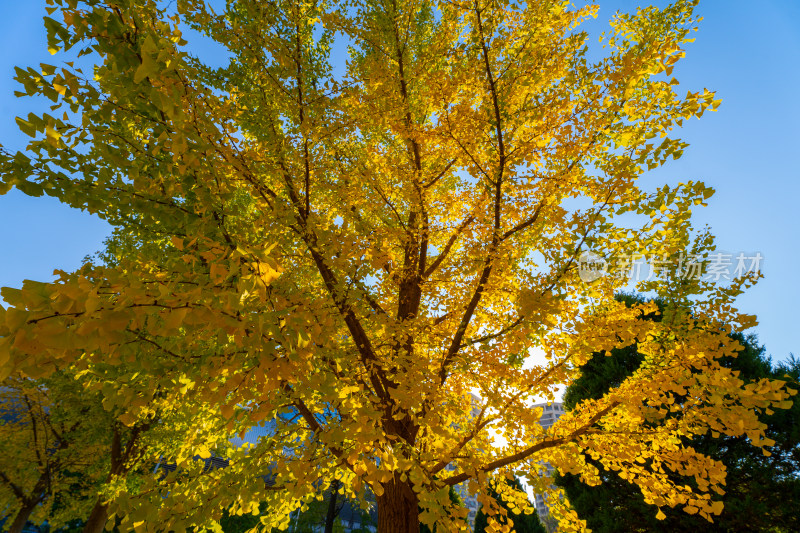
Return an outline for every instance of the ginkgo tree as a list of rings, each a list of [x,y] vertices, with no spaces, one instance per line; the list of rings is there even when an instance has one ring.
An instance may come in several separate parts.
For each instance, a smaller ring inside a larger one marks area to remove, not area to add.
[[[201,435],[219,419],[197,402],[189,406],[173,405],[175,396],[166,391],[181,394],[181,377],[167,387],[127,365],[92,364],[85,359],[77,359],[76,364],[66,366],[45,378],[37,379],[11,377],[0,383],[0,514],[11,533],[22,531],[27,522],[40,523],[45,521],[52,529],[77,520],[84,533],[101,533],[108,522],[112,499],[117,492],[137,492],[142,476],[149,478],[155,464],[165,456],[174,461],[181,456],[180,447],[188,445],[194,453],[192,436]],[[174,374],[163,379],[175,380]]]
[[[654,507],[679,507],[712,520],[721,510],[708,493],[723,490],[725,467],[684,445],[685,436],[708,432],[748,436],[755,446],[769,446],[755,412],[788,405],[781,380],[746,384],[717,361],[740,348],[725,332],[754,324],[731,305],[753,275],[725,287],[709,281],[656,276],[640,285],[670,301],[660,322],[635,320],[654,305],[627,308],[612,298],[626,277],[609,275],[587,284],[578,275],[581,254],[589,250],[603,258],[642,255],[675,258],[691,250],[705,255],[714,242],[691,228],[690,212],[713,192],[701,183],[649,184],[645,172],[679,156],[686,145],[669,132],[719,104],[708,90],[680,95],[672,73],[696,24],[692,1],[616,15],[596,48],[579,26],[598,6],[575,7],[565,1],[449,0],[237,1],[51,0],[45,23],[56,64],[17,69],[20,94],[50,97],[54,111],[17,118],[20,129],[32,138],[23,152],[2,152],[2,189],[49,195],[104,218],[127,244],[114,261],[61,273],[56,282],[3,290],[7,306],[0,315],[0,361],[3,375],[41,376],[72,362],[135,365],[142,376],[173,379],[176,397],[213,404],[226,429],[214,437],[186,439],[178,459],[214,453],[230,459],[230,467],[209,473],[185,469],[146,481],[135,493],[119,487],[112,497],[121,528],[181,531],[191,526],[214,528],[223,510],[258,513],[260,501],[270,508],[262,526],[287,526],[291,511],[305,505],[335,479],[350,498],[371,489],[377,498],[379,532],[417,532],[420,521],[446,529],[462,527],[466,510],[450,508],[449,487],[464,483],[475,494],[486,495],[490,486],[524,510],[527,498],[502,483],[523,476],[540,492],[552,491],[544,464],[598,483],[597,463],[635,484]],[[600,399],[584,402],[546,431],[537,423],[542,410],[530,408],[533,398],[551,398],[595,352],[634,343],[646,358],[637,372]],[[269,422],[275,431],[251,448],[233,448],[224,434]],[[193,48],[192,39],[212,40],[227,52],[225,65]],[[551,510],[567,529],[582,525],[555,494]],[[669,471],[696,478],[696,487],[674,485]],[[489,496],[478,496],[488,509],[499,508]],[[536,349],[543,357],[521,364]]]
[[[20,533],[29,520],[40,522],[45,518],[54,527],[88,512],[86,507],[92,504],[85,496],[96,488],[99,467],[102,463],[102,431],[98,431],[102,421],[80,416],[87,406],[75,392],[77,387],[62,375],[54,375],[45,382],[22,379],[8,379],[0,383],[0,510],[5,529],[13,533]]]

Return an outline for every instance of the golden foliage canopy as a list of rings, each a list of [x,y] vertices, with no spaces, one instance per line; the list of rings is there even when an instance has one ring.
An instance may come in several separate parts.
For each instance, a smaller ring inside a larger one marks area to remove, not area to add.
[[[57,282],[3,290],[9,307],[0,311],[0,373],[39,377],[65,365],[132,364],[138,371],[118,390],[136,418],[154,390],[168,391],[172,402],[211,404],[230,434],[267,422],[275,430],[251,449],[233,449],[224,437],[186,440],[180,461],[214,452],[231,458],[231,467],[199,476],[153,479],[136,494],[119,490],[115,498],[125,525],[144,530],[212,527],[223,507],[255,513],[260,500],[271,506],[264,525],[286,525],[289,513],[336,477],[350,495],[369,488],[377,495],[380,531],[415,531],[418,519],[455,527],[462,514],[444,514],[449,486],[467,481],[470,490],[485,493],[490,478],[522,474],[540,491],[551,491],[543,463],[598,481],[588,456],[640,487],[648,502],[712,516],[721,511],[708,494],[722,490],[725,467],[694,452],[683,438],[708,431],[747,436],[764,447],[757,411],[786,405],[782,382],[745,383],[717,361],[739,348],[725,333],[754,323],[730,305],[750,277],[725,288],[702,280],[649,279],[638,286],[669,301],[662,321],[638,320],[652,305],[628,308],[612,298],[627,280],[609,275],[586,285],[577,274],[580,254],[668,256],[714,249],[712,239],[690,227],[691,210],[712,194],[701,182],[648,186],[644,172],[680,156],[685,144],[670,135],[675,126],[719,105],[709,90],[679,95],[672,71],[696,22],[690,0],[615,16],[599,50],[579,27],[597,6],[574,8],[564,1],[451,0],[231,1],[216,12],[209,1],[51,0],[46,23],[51,52],[76,61],[16,70],[22,93],[51,98],[54,112],[18,118],[19,127],[32,138],[24,153],[2,153],[2,188],[49,195],[102,217],[116,228],[104,261],[61,275]],[[593,352],[634,343],[648,356],[639,371],[600,400],[585,402],[545,432],[538,423],[542,410],[529,407],[536,397],[552,400]],[[210,40],[227,52],[223,66],[211,64],[191,39]],[[581,527],[566,508],[552,510],[567,528]],[[669,474],[694,475],[696,487],[675,484]],[[267,471],[276,485],[266,488],[262,477]]]

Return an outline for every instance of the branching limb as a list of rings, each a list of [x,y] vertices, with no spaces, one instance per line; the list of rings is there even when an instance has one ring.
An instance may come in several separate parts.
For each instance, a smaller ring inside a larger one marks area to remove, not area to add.
[[[442,251],[424,273],[424,277],[426,278],[433,274],[447,256],[456,241],[466,228],[468,226],[475,220],[475,215],[471,214],[461,223],[454,234],[450,238]]]
[[[597,413],[589,419],[585,425],[573,432],[569,436],[563,437],[546,439],[519,452],[496,460],[478,468],[473,474],[465,472],[450,477],[443,480],[443,484],[451,486],[461,483],[470,479],[479,472],[489,472],[521,461],[542,450],[563,445],[589,432],[592,427],[604,416],[617,406],[620,403],[615,401]]]

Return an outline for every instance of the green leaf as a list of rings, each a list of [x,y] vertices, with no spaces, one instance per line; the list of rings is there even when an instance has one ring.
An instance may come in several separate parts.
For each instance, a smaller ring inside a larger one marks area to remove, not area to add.
[[[36,137],[36,128],[29,122],[17,116],[15,119],[18,126],[22,132],[31,137]]]

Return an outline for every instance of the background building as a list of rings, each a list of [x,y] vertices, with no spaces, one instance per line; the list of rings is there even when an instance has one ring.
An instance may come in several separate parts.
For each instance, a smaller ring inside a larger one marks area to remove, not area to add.
[[[540,407],[544,410],[540,421],[541,426],[546,430],[550,428],[565,412],[562,402],[554,402],[552,403],[540,403],[533,406],[534,408]],[[548,531],[555,531],[556,527],[555,521],[549,515],[549,509],[547,505],[545,496],[540,494],[534,494],[534,505],[537,513]],[[552,474],[553,470],[551,466],[546,464],[548,475]]]

